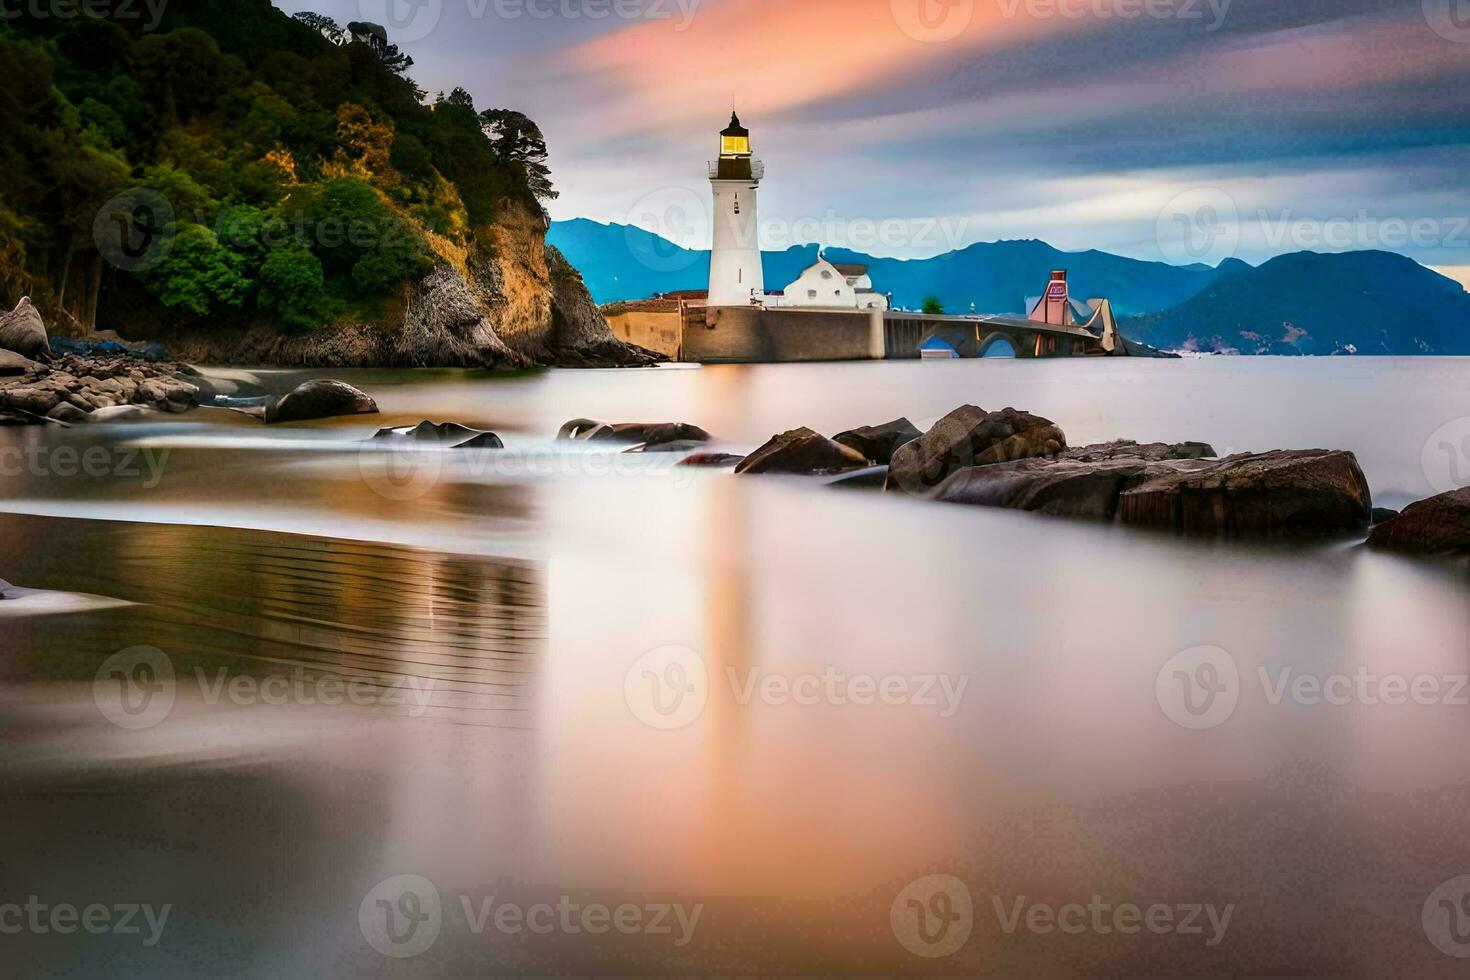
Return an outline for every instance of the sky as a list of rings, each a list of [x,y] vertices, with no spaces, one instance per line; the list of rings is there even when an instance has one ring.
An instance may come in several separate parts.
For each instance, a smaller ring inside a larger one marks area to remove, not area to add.
[[[547,137],[559,198],[552,216],[636,224],[690,247],[708,247],[708,171],[733,103],[767,167],[759,198],[763,244],[774,248],[813,241],[893,257],[925,257],[980,241],[1039,238],[1067,251],[1096,248],[1144,259],[1215,264],[1231,255],[1256,263],[1285,252],[1385,248],[1470,280],[1470,0],[284,0],[281,7],[380,23],[416,61],[412,74],[430,93],[464,86],[480,107],[518,108],[537,121]]]

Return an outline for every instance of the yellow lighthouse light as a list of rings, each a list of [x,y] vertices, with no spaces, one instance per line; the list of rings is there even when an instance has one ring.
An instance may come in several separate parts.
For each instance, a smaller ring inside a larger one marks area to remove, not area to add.
[[[736,114],[733,111],[730,124],[721,134],[721,157],[751,157],[750,140],[749,130],[742,126]]]

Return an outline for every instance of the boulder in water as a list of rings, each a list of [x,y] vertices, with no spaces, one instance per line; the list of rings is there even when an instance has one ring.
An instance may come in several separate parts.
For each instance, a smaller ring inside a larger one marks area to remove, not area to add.
[[[1367,542],[1373,548],[1414,554],[1470,557],[1470,486],[1436,496],[1410,505],[1399,515],[1373,527]]]
[[[379,410],[374,400],[353,386],[337,380],[318,379],[303,383],[277,401],[267,406],[264,419],[267,424],[302,421],[361,414],[376,414]]]
[[[777,435],[741,462],[736,468],[736,474],[754,474],[777,473],[800,475],[827,475],[868,467],[868,460],[856,451],[825,437],[811,429],[803,427]]]
[[[574,419],[564,424],[559,431],[557,438],[593,442],[621,442],[652,447],[675,442],[693,442],[704,443],[710,441],[711,435],[699,427],[686,423],[663,422],[659,423],[609,423],[588,419]]]
[[[13,311],[0,314],[0,349],[7,350],[38,362],[49,362],[52,358],[45,324],[38,311],[28,297],[22,297]]]
[[[408,443],[449,448],[492,449],[504,448],[503,443],[495,433],[471,428],[457,423],[436,423],[425,421],[415,426],[380,429],[369,441],[377,442]]]
[[[1371,496],[1368,484],[1352,452],[1315,450],[1239,455],[1192,469],[1176,465],[1173,472],[1156,475],[1121,493],[1117,517],[1122,524],[1171,530],[1181,534],[1262,538],[1336,535],[1364,531],[1370,524]]]
[[[893,421],[874,426],[866,426],[840,433],[834,437],[835,441],[856,450],[878,466],[890,465],[894,453],[901,446],[921,437],[922,433],[905,417]]]
[[[966,468],[1042,456],[1057,456],[1067,448],[1065,434],[1049,420],[1010,408],[991,413],[974,406],[963,406],[941,420],[919,438],[902,445],[894,452],[886,486],[888,490],[920,494],[939,485],[952,473]]]
[[[733,467],[739,464],[745,457],[728,453],[706,452],[692,455],[680,461],[677,465],[682,466],[714,468],[720,468]]]

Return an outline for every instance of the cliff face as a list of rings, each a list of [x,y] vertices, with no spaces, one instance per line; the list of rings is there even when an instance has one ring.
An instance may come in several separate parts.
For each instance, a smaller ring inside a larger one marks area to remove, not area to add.
[[[290,334],[262,326],[235,334],[195,331],[167,341],[172,355],[203,363],[251,363],[297,366],[344,367],[369,366],[412,367],[647,366],[664,358],[614,338],[576,270],[554,249],[545,244],[546,223],[521,205],[507,204],[497,222],[476,230],[477,246],[465,257],[444,257],[424,279],[405,287],[400,305],[382,324],[339,324],[303,334]]]

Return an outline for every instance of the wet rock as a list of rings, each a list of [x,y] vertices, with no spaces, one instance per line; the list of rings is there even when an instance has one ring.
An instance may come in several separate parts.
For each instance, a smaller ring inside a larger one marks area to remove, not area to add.
[[[560,428],[557,438],[564,440],[573,440],[584,439],[595,430],[605,426],[605,423],[583,418],[569,421]]]
[[[1060,459],[1082,462],[1097,462],[1120,459],[1139,459],[1147,461],[1186,460],[1216,458],[1218,454],[1209,444],[1198,442],[1189,442],[1173,444],[1161,443],[1140,444],[1131,440],[1120,440],[1112,442],[1068,449],[1060,454]]]
[[[410,443],[448,448],[500,449],[505,447],[496,433],[471,428],[457,423],[436,423],[425,421],[415,426],[379,429],[368,441],[398,443]]]
[[[920,495],[927,499],[941,502],[1015,509],[1055,516],[1111,521],[1115,518],[1121,494],[1151,477],[1177,472],[1173,464],[1136,458],[1107,459],[1096,462],[1041,458],[962,469],[950,475],[941,485]]]
[[[894,452],[886,489],[920,494],[939,485],[952,473],[970,466],[980,466],[1040,456],[1057,456],[1067,448],[1065,434],[1049,420],[1010,408],[991,413],[974,406],[963,406],[944,418],[919,438],[902,445]]]
[[[654,444],[641,444],[624,451],[628,453],[647,454],[668,454],[684,452],[695,452],[704,448],[705,441],[683,440],[669,442]]]
[[[502,439],[496,434],[488,431],[479,433],[463,442],[455,444],[452,448],[458,450],[496,450],[505,448]]]
[[[88,413],[69,402],[59,402],[51,411],[47,413],[47,417],[56,421],[68,424],[88,421]]]
[[[0,580],[0,600],[12,598],[12,594],[15,588],[9,583],[4,580]]]
[[[14,351],[0,349],[0,377],[14,377],[39,372],[43,369],[40,364]]]
[[[0,405],[36,416],[46,416],[61,400],[61,395],[51,387],[38,385],[34,386],[8,388],[0,393]]]
[[[157,421],[167,417],[165,411],[142,405],[114,405],[99,408],[87,415],[85,420],[90,423],[107,423]]]
[[[305,382],[277,401],[267,406],[264,419],[267,424],[301,421],[362,414],[377,414],[377,404],[367,395],[351,385],[336,380],[318,379]]]
[[[1374,527],[1366,543],[1373,548],[1414,554],[1470,557],[1470,486],[1409,505],[1401,514]]]
[[[894,452],[901,446],[921,437],[922,433],[905,417],[876,426],[866,426],[840,433],[834,437],[835,441],[856,450],[876,465],[887,466],[891,462]]]
[[[46,328],[39,312],[27,297],[22,297],[14,310],[8,313],[0,313],[0,349],[7,350],[38,362],[47,362],[52,359]]]
[[[1372,524],[1376,526],[1400,516],[1400,511],[1387,508],[1376,507],[1372,509],[1371,516]]]
[[[704,443],[710,441],[711,435],[699,427],[685,423],[609,423],[586,419],[575,419],[564,424],[559,431],[558,438],[593,442],[623,442],[648,446],[656,446],[674,442],[693,442]]]
[[[696,453],[680,461],[677,465],[682,466],[717,468],[733,467],[738,465],[745,457],[726,453]]]
[[[736,468],[736,474],[753,474],[776,473],[803,475],[826,475],[867,467],[869,461],[856,451],[825,437],[811,429],[803,427],[777,435],[741,462]]]
[[[1117,519],[1123,524],[1172,530],[1180,534],[1262,538],[1335,535],[1362,531],[1369,526],[1371,507],[1370,489],[1352,452],[1311,450],[1233,456],[1197,469],[1175,466],[1178,471],[1154,476],[1120,494]]]

